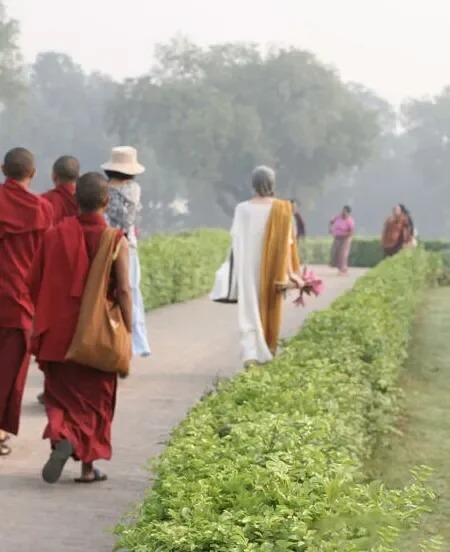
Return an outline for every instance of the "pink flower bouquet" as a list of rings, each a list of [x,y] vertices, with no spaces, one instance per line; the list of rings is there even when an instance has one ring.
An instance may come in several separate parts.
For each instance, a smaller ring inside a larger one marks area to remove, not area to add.
[[[310,296],[313,295],[317,297],[323,292],[324,286],[322,280],[316,277],[314,273],[306,267],[305,267],[303,271],[302,278],[304,282],[304,286],[299,290],[299,296],[295,299],[294,304],[298,306],[305,306],[304,297],[306,295]]]

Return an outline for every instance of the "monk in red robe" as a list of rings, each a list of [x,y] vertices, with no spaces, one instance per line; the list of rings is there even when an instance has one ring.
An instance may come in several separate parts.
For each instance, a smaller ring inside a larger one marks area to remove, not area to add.
[[[48,421],[43,437],[50,440],[52,447],[50,457],[42,472],[43,479],[50,484],[58,481],[67,461],[71,456],[77,461],[81,461],[81,476],[75,482],[88,483],[106,480],[106,476],[94,467],[94,460],[111,458],[111,427],[116,403],[117,375],[99,371],[64,359],[74,336],[81,306],[82,297],[90,267],[98,250],[102,234],[107,226],[103,215],[108,203],[108,185],[104,177],[97,173],[87,173],[77,181],[76,193],[80,214],[76,217],[67,218],[46,233],[41,251],[33,267],[31,282],[31,291],[36,310],[32,347],[45,378],[45,405]],[[117,239],[118,253],[110,274],[109,293],[120,306],[127,329],[131,335],[132,321],[132,302],[128,271],[128,242],[118,230]]]
[[[76,183],[79,177],[80,167],[78,160],[74,157],[70,156],[63,156],[55,161],[52,171],[52,178],[54,185],[53,189],[41,195],[50,202],[53,208],[53,225],[55,226],[61,222],[64,218],[78,215],[78,206],[75,195]],[[37,399],[43,406],[44,402],[44,394],[43,392],[38,395]]]
[[[9,434],[18,435],[22,399],[29,364],[28,341],[34,312],[27,281],[33,260],[42,242],[44,233],[52,224],[52,207],[46,200],[29,192],[28,189],[35,174],[35,162],[32,154],[24,148],[15,148],[6,154],[2,168],[6,181],[0,188],[0,429],[0,456],[8,454],[12,451],[5,443]]]
[[[52,171],[52,179],[55,187],[41,196],[48,200],[52,204],[54,217],[53,222],[55,226],[61,222],[65,217],[76,216],[78,213],[78,207],[75,195],[76,183],[79,177],[80,167],[78,160],[71,156],[62,156],[54,163]]]

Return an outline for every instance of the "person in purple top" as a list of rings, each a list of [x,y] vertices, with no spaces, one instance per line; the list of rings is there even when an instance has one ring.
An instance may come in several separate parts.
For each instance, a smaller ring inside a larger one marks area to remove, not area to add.
[[[352,238],[354,233],[355,225],[354,221],[351,215],[351,208],[345,205],[341,213],[341,214],[333,218],[329,224],[329,231],[333,238],[333,242],[331,252],[331,257],[330,266],[338,269],[340,275],[348,273],[348,258],[350,253]]]

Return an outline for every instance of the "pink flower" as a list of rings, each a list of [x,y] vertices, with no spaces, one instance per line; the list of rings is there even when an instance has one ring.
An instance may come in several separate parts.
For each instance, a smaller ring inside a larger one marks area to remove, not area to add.
[[[302,277],[305,283],[304,287],[300,291],[298,298],[294,302],[295,305],[300,306],[305,306],[304,295],[313,295],[317,297],[323,292],[324,286],[322,280],[316,277],[314,273],[306,267],[305,267],[303,271]]]

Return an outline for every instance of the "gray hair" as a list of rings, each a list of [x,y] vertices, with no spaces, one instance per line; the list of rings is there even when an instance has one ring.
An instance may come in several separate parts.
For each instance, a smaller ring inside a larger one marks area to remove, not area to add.
[[[276,174],[274,170],[269,167],[265,166],[258,166],[253,170],[252,175],[252,186],[254,190],[259,196],[264,197],[269,197],[274,195],[274,192],[276,180]]]

